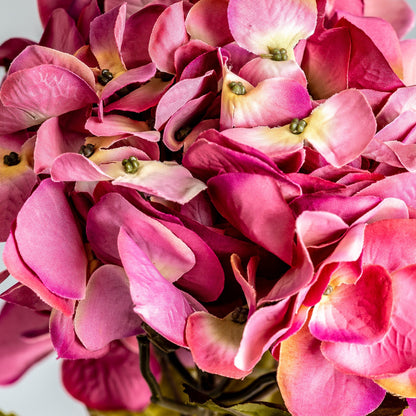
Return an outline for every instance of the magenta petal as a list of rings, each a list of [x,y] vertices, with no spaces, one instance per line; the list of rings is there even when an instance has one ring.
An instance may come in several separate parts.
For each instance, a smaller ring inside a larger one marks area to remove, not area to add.
[[[159,16],[165,8],[163,5],[159,4],[148,5],[128,18],[126,22],[122,46],[121,50],[123,59],[127,68],[135,68],[151,61],[151,60],[148,50],[148,45],[151,33],[155,23]],[[129,3],[127,6],[127,15],[129,15]],[[140,42],[136,41],[140,38]]]
[[[72,299],[80,299],[84,297],[85,292],[87,260],[80,234],[69,204],[64,193],[64,186],[45,179],[23,206],[17,217],[15,235],[20,254],[29,267],[36,273],[48,289],[60,296]]]
[[[210,198],[220,213],[234,226],[250,239],[276,255],[288,264],[292,262],[293,241],[295,224],[295,220],[291,211],[283,198],[276,180],[267,176],[242,173],[230,173],[211,178],[208,183]],[[257,190],[255,199],[252,194],[253,189]]]
[[[130,289],[134,305],[134,309],[145,322],[170,341],[180,346],[186,346],[185,335],[184,333],[186,321],[189,315],[198,309],[203,311],[203,307],[198,305],[196,301],[189,303],[188,298],[183,293],[164,278],[153,265],[150,260],[124,229],[121,228],[118,240],[118,245],[121,259],[126,272],[130,281]]]
[[[49,316],[32,310],[27,308],[11,304],[5,304],[2,309],[0,315],[0,385],[5,385],[13,383],[17,380],[33,365],[50,353],[53,349],[48,332],[48,328]],[[25,338],[25,333],[29,331],[35,333],[39,333],[38,337],[31,339]]]
[[[43,121],[43,117],[39,118],[35,117],[23,110],[13,107],[5,107],[0,100],[0,117],[1,121],[0,130],[0,134],[7,134],[14,133],[32,126],[39,124]]]
[[[155,24],[150,37],[149,46],[149,54],[152,60],[156,65],[159,70],[175,74],[174,57],[175,50],[188,40],[188,36],[185,27],[183,4],[182,2],[177,2],[165,9],[160,15]]]
[[[205,312],[195,312],[188,319],[186,327],[186,340],[192,354],[194,360],[198,367],[207,372],[233,378],[243,378],[251,372],[238,369],[234,364],[234,359],[239,347],[240,342],[244,325],[232,321],[228,319],[220,319],[212,315]]]
[[[393,293],[393,307],[389,330],[381,341],[371,345],[363,345],[348,343],[323,342],[322,351],[325,357],[331,361],[342,371],[368,377],[383,378],[393,374],[401,373],[416,365],[416,337],[413,328],[413,317],[416,274],[416,268],[414,264],[392,273]]]
[[[54,10],[51,15],[39,43],[40,45],[48,47],[52,49],[68,53],[73,54],[81,47],[85,44],[84,40],[79,31],[74,21],[64,9],[60,8]]]
[[[79,302],[74,319],[75,332],[83,344],[90,350],[97,350],[102,348],[112,341],[123,338],[135,335],[141,332],[141,320],[137,314],[133,311],[133,303],[131,299],[129,287],[129,282],[122,268],[118,266],[109,264],[99,267],[92,275],[88,283],[85,298]]]
[[[103,357],[96,359],[74,360],[64,360],[62,368],[62,380],[65,387],[72,396],[84,403],[87,407],[102,410],[112,410],[127,409],[133,411],[142,411],[150,402],[150,391],[138,368],[139,356],[118,342],[111,345],[109,352]],[[151,355],[151,370],[158,380],[159,370],[156,360]]]
[[[375,384],[372,380],[342,373],[323,357],[320,348],[320,342],[312,337],[305,325],[300,331],[281,344],[277,380],[285,403],[291,414],[306,416],[326,415],[341,416],[364,416],[370,413],[380,405],[385,395],[385,391]]]
[[[393,297],[391,285],[391,279],[388,273],[380,266],[366,266],[361,276],[356,284],[343,284],[336,286],[330,294],[323,296],[320,303],[314,308],[309,327],[312,335],[321,340],[337,342],[349,342],[363,344],[371,344],[381,340],[389,328]]]
[[[41,299],[33,290],[26,286],[20,283],[17,283],[11,287],[0,295],[0,298],[7,302],[11,303],[31,309],[35,311],[50,311],[51,307],[41,300]],[[7,275],[8,277],[8,273],[6,270]]]
[[[7,77],[2,86],[1,91],[1,99],[4,105],[18,108],[27,111],[34,120],[38,120],[38,124],[48,118],[56,116],[84,107],[97,101],[96,93],[93,90],[85,81],[66,69],[49,64],[45,64],[22,70],[14,73]]]
[[[124,31],[126,15],[126,2],[123,5],[99,16],[91,22],[90,31],[90,44],[91,50],[98,62],[101,69],[108,69],[114,75],[118,75],[126,70],[121,55],[121,48]]]

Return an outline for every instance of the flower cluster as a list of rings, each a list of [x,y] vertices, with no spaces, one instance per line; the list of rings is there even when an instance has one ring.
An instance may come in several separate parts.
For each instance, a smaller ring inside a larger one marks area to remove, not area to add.
[[[0,282],[12,276],[18,281],[0,295],[6,303],[0,314],[0,385],[15,382],[28,368],[54,350],[62,361],[63,382],[68,391],[90,409],[142,411],[152,401],[187,414],[199,414],[198,405],[211,412],[226,412],[229,379],[270,380],[259,362],[271,352],[274,389],[266,396],[273,415],[318,416],[365,416],[381,406],[387,393],[400,396],[404,416],[416,415],[416,61],[416,40],[401,40],[413,25],[414,15],[404,0],[54,0],[37,0],[44,31],[39,43],[15,37],[0,45],[0,63],[8,68],[0,90],[0,240],[6,241],[3,257],[7,270],[0,273]],[[166,373],[163,348],[187,381],[190,403],[180,407],[162,396],[157,383]],[[211,384],[190,387],[194,376],[185,369],[196,365],[202,378],[211,375]],[[257,414],[234,408],[231,414]]]

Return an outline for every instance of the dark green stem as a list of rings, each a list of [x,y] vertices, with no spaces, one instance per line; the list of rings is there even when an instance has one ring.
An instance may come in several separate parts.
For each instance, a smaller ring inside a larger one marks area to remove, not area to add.
[[[272,387],[276,386],[276,371],[268,373],[261,376],[246,387],[238,391],[225,393],[220,396],[216,399],[225,405],[230,405],[238,403],[242,403],[248,401],[261,394],[265,392]]]
[[[169,363],[175,368],[175,369],[180,375],[185,382],[193,386],[197,383],[196,381],[178,358],[175,352],[172,352],[168,354]]]

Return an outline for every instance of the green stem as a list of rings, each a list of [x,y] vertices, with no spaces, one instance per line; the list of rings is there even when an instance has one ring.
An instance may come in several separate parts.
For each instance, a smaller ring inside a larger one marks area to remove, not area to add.
[[[185,382],[193,386],[197,383],[196,381],[178,358],[175,352],[172,352],[168,354],[168,358],[170,363],[180,375]]]
[[[224,393],[217,398],[217,400],[226,405],[231,405],[237,403],[242,403],[250,400],[254,397],[264,392],[275,385],[276,385],[276,371],[265,374],[254,380],[251,384],[244,388],[238,391]]]

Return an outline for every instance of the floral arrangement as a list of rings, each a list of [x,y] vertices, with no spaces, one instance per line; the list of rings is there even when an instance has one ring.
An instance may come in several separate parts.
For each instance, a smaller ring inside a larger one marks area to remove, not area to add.
[[[0,45],[0,62],[7,70],[0,91],[0,239],[6,241],[3,256],[7,270],[0,273],[0,281],[15,278],[15,283],[0,295],[5,302],[0,315],[0,385],[15,383],[31,366],[52,352],[62,361],[62,383],[71,395],[85,404],[91,415],[190,415],[313,416],[416,415],[416,40],[401,40],[413,25],[414,14],[404,0],[37,0],[44,31],[39,43],[15,37]]]

